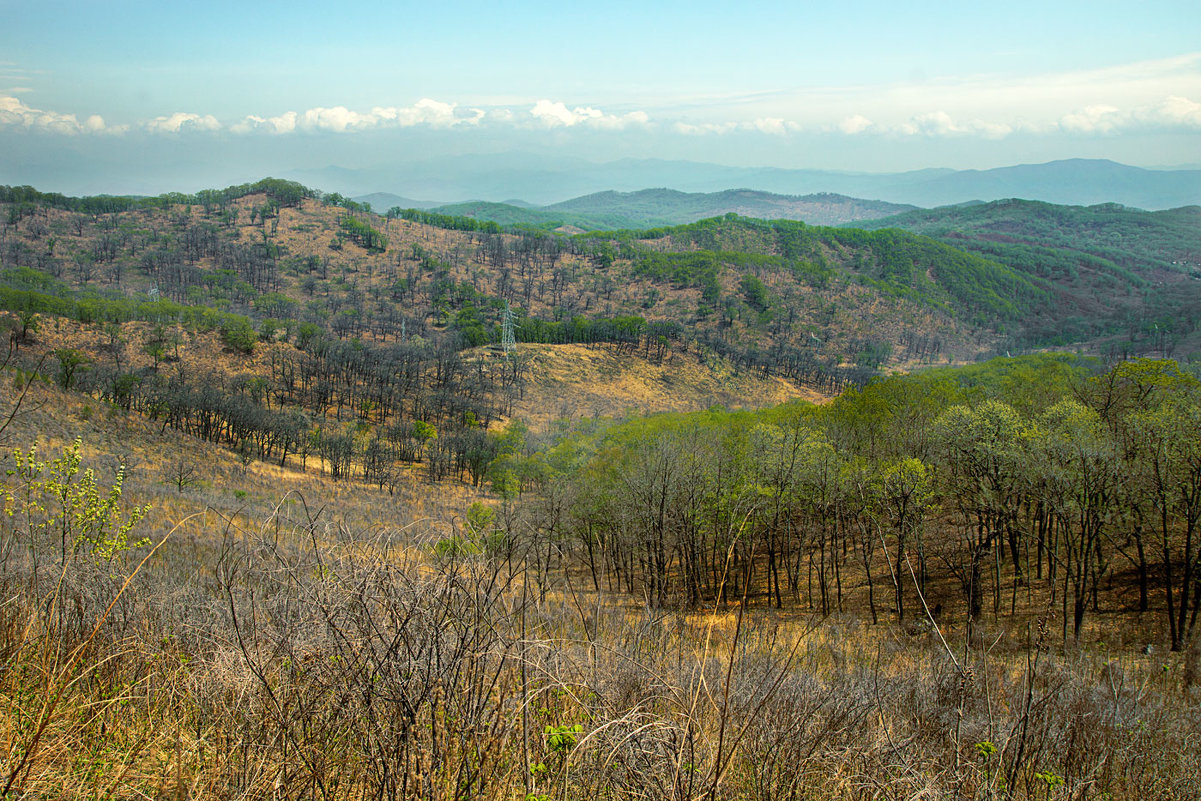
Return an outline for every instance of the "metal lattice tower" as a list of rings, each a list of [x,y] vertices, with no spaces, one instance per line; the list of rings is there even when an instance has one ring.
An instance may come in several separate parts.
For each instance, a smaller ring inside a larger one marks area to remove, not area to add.
[[[515,351],[514,323],[514,315],[508,302],[506,300],[506,305],[505,312],[503,317],[501,343],[503,352],[507,355]]]

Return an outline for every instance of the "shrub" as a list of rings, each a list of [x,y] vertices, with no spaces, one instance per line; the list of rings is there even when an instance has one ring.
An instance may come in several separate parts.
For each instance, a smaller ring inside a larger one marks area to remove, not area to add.
[[[247,319],[242,317],[229,317],[219,326],[221,340],[226,347],[236,352],[247,354],[253,353],[258,336],[253,327]]]

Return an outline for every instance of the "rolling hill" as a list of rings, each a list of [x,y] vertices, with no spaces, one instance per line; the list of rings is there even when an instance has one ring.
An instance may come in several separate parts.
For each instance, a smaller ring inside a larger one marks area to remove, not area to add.
[[[1107,318],[1112,329],[1141,325],[1143,334],[1170,342],[1185,342],[1188,349],[1196,348],[1194,331],[1201,309],[1201,207],[1191,206],[1151,213],[1110,203],[1091,206],[1059,206],[1042,202],[1011,199],[994,202],[913,211],[892,217],[851,224],[866,231],[895,228],[936,238],[945,243],[1000,262],[1020,272],[1053,282],[1058,294],[1056,307],[1070,311],[1051,320],[1038,332],[1046,339],[1055,338],[1054,325],[1065,338],[1087,319],[1094,328],[1099,318]],[[1130,320],[1133,300],[1123,303],[1122,297],[1146,299],[1153,313]]]
[[[477,483],[492,444],[485,432],[515,415],[548,425],[554,416],[766,403],[786,397],[827,395],[867,382],[882,369],[905,369],[1056,345],[1093,353],[1194,353],[1196,279],[1158,263],[1138,270],[1083,253],[1054,252],[1078,265],[1074,273],[1043,257],[1054,249],[1033,248],[1032,263],[947,235],[940,240],[894,227],[874,231],[727,215],[676,226],[563,235],[413,209],[380,217],[357,202],[284,181],[268,180],[193,195],[71,198],[24,188],[0,188],[0,301],[15,346],[32,371],[49,363],[49,378],[198,437],[277,463],[314,458],[338,476],[343,453],[371,448],[402,464],[422,464],[432,480],[457,475]],[[1034,217],[1061,215],[1060,239],[1087,218],[1051,207]],[[506,308],[512,309],[513,354],[498,357]],[[385,487],[392,473],[362,468]],[[975,206],[956,214],[1001,214]],[[189,362],[189,348],[212,357]]]
[[[693,222],[702,219],[731,213],[754,218],[799,220],[816,225],[832,225],[893,215],[909,210],[914,207],[826,194],[787,196],[751,190],[730,190],[712,193],[687,193],[669,189],[647,189],[636,192],[601,192],[542,207],[484,201],[473,201],[429,207],[431,212],[495,222],[503,226],[513,226],[572,232],[660,227]],[[373,208],[383,208],[373,201]]]
[[[631,193],[605,192],[586,196],[545,207],[546,212],[564,211],[584,215],[625,215],[633,223],[622,227],[651,227],[694,222],[701,219],[733,213],[741,216],[768,219],[798,220],[814,225],[831,225],[898,214],[909,209],[897,204],[863,200],[827,193],[802,196],[787,196],[746,189],[729,190],[712,193],[688,193],[667,189],[649,189]]]

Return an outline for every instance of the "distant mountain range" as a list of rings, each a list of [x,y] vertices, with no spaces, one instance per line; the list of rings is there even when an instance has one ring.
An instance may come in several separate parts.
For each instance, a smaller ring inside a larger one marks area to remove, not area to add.
[[[611,191],[589,195],[549,206],[543,210],[550,212],[573,212],[579,214],[609,214],[624,213],[634,218],[657,219],[663,224],[678,224],[730,213],[759,218],[800,220],[817,225],[833,225],[854,221],[875,219],[913,210],[912,206],[854,198],[832,193],[824,193],[801,196],[783,195],[748,189],[729,190],[712,193],[687,193],[670,189],[652,189],[629,193]]]
[[[626,160],[603,163],[511,153],[457,157],[376,169],[327,168],[295,171],[285,177],[352,197],[387,191],[411,198],[438,199],[445,203],[478,200],[512,203],[512,197],[543,206],[563,203],[569,199],[606,191],[632,192],[661,186],[689,193],[721,192],[733,187],[794,196],[827,193],[926,207],[1017,197],[1068,205],[1089,205],[1112,202],[1153,211],[1201,203],[1201,170],[1150,170],[1103,160],[1077,159],[983,170],[930,169],[898,173],[858,173],[833,171],[735,167],[695,162],[658,160]]]
[[[611,191],[593,194],[542,207],[483,201],[473,201],[432,207],[433,212],[497,222],[502,225],[557,229],[593,230],[642,229],[682,224],[731,213],[749,217],[798,220],[817,225],[833,225],[875,219],[914,210],[913,206],[862,200],[828,193],[797,197],[750,190],[729,190],[713,193],[687,193],[669,189],[648,189],[629,193]],[[396,206],[407,209],[402,198],[378,193],[355,199],[361,202],[370,202],[374,210],[381,212]]]

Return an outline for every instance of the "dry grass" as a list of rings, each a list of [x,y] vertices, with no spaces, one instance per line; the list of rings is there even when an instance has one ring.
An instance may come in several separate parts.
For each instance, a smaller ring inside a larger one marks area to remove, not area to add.
[[[584,418],[618,417],[628,413],[685,412],[721,405],[730,408],[764,408],[797,399],[823,403],[829,396],[776,377],[734,371],[722,359],[675,354],[661,363],[606,348],[577,345],[521,345],[518,353],[530,361],[529,378],[522,397],[515,405],[514,416],[523,420],[535,431],[544,430],[554,421]]]
[[[1137,652],[1127,622],[1098,624],[1080,648],[1048,648],[1018,622],[981,626],[974,641],[947,629],[950,654],[929,628],[910,634],[847,614],[823,618],[734,605],[689,612],[649,608],[626,595],[588,590],[577,567],[539,568],[531,550],[541,542],[520,512],[507,517],[499,547],[438,552],[437,542],[464,530],[458,517],[475,496],[467,488],[404,484],[393,497],[308,473],[252,463],[91,401],[36,383],[5,438],[51,457],[80,433],[87,466],[97,467],[103,486],[120,460],[131,466],[125,498],[154,505],[138,532],[164,544],[122,593],[121,587],[147,549],[136,549],[104,569],[86,560],[60,561],[7,517],[0,542],[0,774],[14,798],[295,799],[689,799],[988,799],[1197,798],[1201,699],[1177,662]],[[171,482],[169,454],[204,465],[199,483],[181,488]],[[30,581],[31,556],[42,559],[41,580]]]
[[[519,798],[710,799],[1006,797],[1002,779],[1015,798],[1195,797],[1197,714],[1181,708],[1179,683],[1137,663],[1039,649],[970,647],[953,662],[937,641],[864,625],[853,618],[780,620],[762,610],[724,609],[689,615],[634,606],[622,596],[584,595],[559,582],[540,601],[518,560],[440,559],[418,542],[431,533],[417,528],[362,536],[341,528],[270,519],[231,532],[223,519],[208,519],[194,538],[171,540],[135,583],[121,610],[76,670],[46,656],[76,648],[72,618],[48,619],[13,593],[14,563],[6,563],[9,625],[3,630],[6,671],[0,674],[0,742],[7,744],[6,775],[12,773],[46,689],[65,678],[67,690],[13,786],[20,796],[47,798]],[[83,570],[63,593],[77,606],[89,582]],[[1063,776],[1065,785],[1048,795],[1036,773]]]

